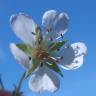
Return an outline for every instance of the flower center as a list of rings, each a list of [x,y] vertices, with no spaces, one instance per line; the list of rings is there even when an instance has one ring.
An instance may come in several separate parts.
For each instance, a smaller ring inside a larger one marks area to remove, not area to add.
[[[48,58],[49,55],[45,50],[41,49],[37,49],[36,56],[36,58],[40,60],[44,60],[44,59]]]

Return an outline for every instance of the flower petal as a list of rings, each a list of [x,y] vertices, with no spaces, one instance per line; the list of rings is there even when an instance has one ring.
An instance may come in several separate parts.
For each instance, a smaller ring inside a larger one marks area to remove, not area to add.
[[[42,24],[44,28],[44,30],[43,34],[46,35],[46,32],[48,37],[53,39],[59,36],[60,38],[62,34],[63,35],[66,31],[68,27],[68,22],[69,18],[67,14],[65,13],[59,13],[55,10],[48,10],[50,11],[46,11],[43,16],[42,20]]]
[[[18,37],[26,43],[30,44],[30,45],[34,44],[36,37],[34,34],[35,34],[35,31],[36,25],[30,16],[27,15],[23,13],[19,13],[18,15],[12,15],[10,19],[10,22],[13,30]]]
[[[13,43],[11,43],[10,46],[11,51],[15,58],[19,63],[20,64],[26,68],[29,68],[30,62],[28,55],[25,53],[20,49]]]
[[[56,20],[56,18],[57,18],[59,13],[55,10],[48,10],[50,11],[46,11],[43,16],[42,19],[42,24],[44,28],[43,34],[46,36],[46,35],[50,37],[51,39],[50,35],[51,36],[53,37],[51,38],[56,37],[56,33],[54,31],[54,24]]]
[[[81,67],[81,66],[83,63],[83,59],[87,51],[87,48],[85,44],[81,42],[79,42],[77,43],[71,44],[70,46],[65,48],[62,50],[60,50],[62,51],[58,53],[59,55],[57,56],[63,56],[63,58],[60,63],[60,66],[65,69],[67,70],[71,70],[76,69],[80,67]]]
[[[58,35],[59,36],[64,35],[62,34],[66,34],[64,33],[68,30],[68,26],[69,22],[68,23],[69,19],[69,18],[67,14],[68,13],[60,13],[57,19],[56,20],[55,27],[55,31]]]
[[[59,83],[60,85],[59,79],[55,76],[57,75],[53,74],[53,72],[47,68],[47,67],[43,65],[43,67],[40,67],[38,71],[37,71],[33,74],[32,75],[29,81],[29,87],[32,91],[36,92],[40,92],[40,93],[44,91],[48,91],[52,92],[56,91],[59,87],[60,86]]]

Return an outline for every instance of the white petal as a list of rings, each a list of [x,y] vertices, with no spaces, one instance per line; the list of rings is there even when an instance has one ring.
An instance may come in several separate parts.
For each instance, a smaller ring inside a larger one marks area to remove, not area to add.
[[[83,60],[85,55],[87,51],[87,48],[84,43],[78,42],[79,43],[75,43],[70,46],[63,49],[59,54],[60,57],[60,55],[64,57],[64,58],[61,62],[60,66],[65,69],[67,70],[71,70],[76,69],[80,67],[81,67],[82,63],[83,65]]]
[[[50,11],[46,11],[43,16],[42,19],[42,24],[44,28],[43,34],[46,36],[46,35],[50,37],[51,35],[53,39],[55,36],[56,38],[56,33],[54,31],[54,24],[56,20],[57,16],[58,18],[59,13],[55,10],[48,10]]]
[[[54,22],[56,19],[58,15],[58,12],[55,10],[48,10],[50,11],[46,11],[43,16],[42,19],[42,24],[46,29],[50,29],[54,27]]]
[[[56,20],[55,27],[55,31],[58,33],[59,37],[62,33],[62,35],[67,31],[69,22],[69,18],[67,14],[68,13],[60,13],[57,19]]]
[[[43,16],[42,21],[42,25],[44,26],[44,30],[43,34],[46,35],[46,32],[47,33],[47,37],[48,36],[54,39],[55,38],[62,35],[61,34],[63,35],[67,30],[68,28],[68,22],[69,18],[67,14],[65,13],[59,13],[55,10],[48,10],[50,11],[46,11]],[[49,31],[48,34],[47,32],[48,31]]]
[[[18,37],[26,43],[30,44],[30,45],[34,44],[36,38],[34,34],[31,33],[35,33],[36,24],[34,22],[31,17],[23,13],[19,13],[18,15],[12,15],[10,19],[10,22],[13,30]]]
[[[13,55],[15,58],[19,63],[20,64],[26,68],[29,68],[30,62],[28,55],[26,54],[21,50],[13,43],[11,43],[10,46],[11,51]]]
[[[46,67],[44,66],[42,67],[40,67],[38,71],[33,74],[32,75],[29,81],[29,87],[32,91],[40,93],[44,91],[47,91],[54,92],[58,89],[60,85],[58,84],[60,84],[59,79],[55,76],[57,75],[53,74],[53,72]]]

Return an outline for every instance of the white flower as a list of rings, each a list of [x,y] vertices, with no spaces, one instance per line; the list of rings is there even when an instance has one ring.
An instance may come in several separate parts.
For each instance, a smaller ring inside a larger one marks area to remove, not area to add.
[[[62,74],[59,68],[60,67],[67,70],[71,70],[79,68],[83,63],[83,59],[86,53],[87,49],[84,43],[80,42],[69,45],[65,44],[66,42],[63,38],[64,33],[67,31],[68,27],[68,22],[69,18],[67,14],[65,13],[60,13],[54,10],[50,10],[46,12],[45,12],[42,19],[42,24],[43,28],[42,29],[37,26],[30,16],[27,15],[23,13],[21,13],[12,16],[10,21],[12,28],[15,33],[21,40],[25,42],[25,44],[13,44],[15,43],[10,44],[10,46],[12,53],[17,60],[22,66],[29,70],[31,65],[31,77],[29,81],[29,87],[32,91],[39,92],[48,91],[53,92],[57,90],[60,86],[60,83],[58,78],[56,74],[56,72],[62,76]],[[60,41],[57,39],[60,38]]]

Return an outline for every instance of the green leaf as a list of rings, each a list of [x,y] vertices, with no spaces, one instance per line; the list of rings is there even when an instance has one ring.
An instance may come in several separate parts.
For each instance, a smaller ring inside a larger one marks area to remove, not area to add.
[[[26,44],[16,44],[16,46],[26,53],[30,54],[31,55],[33,48],[30,46]]]
[[[50,51],[54,51],[60,49],[68,40],[66,38],[65,40],[57,42],[54,42],[50,44],[48,48]]]
[[[51,59],[49,59],[47,63],[46,61],[46,65],[51,69],[57,73],[62,77],[64,77],[61,71],[54,61]]]
[[[32,65],[31,63],[29,67],[26,71],[25,74],[25,78],[26,78],[37,68],[39,64],[38,60],[34,59],[32,59]]]

